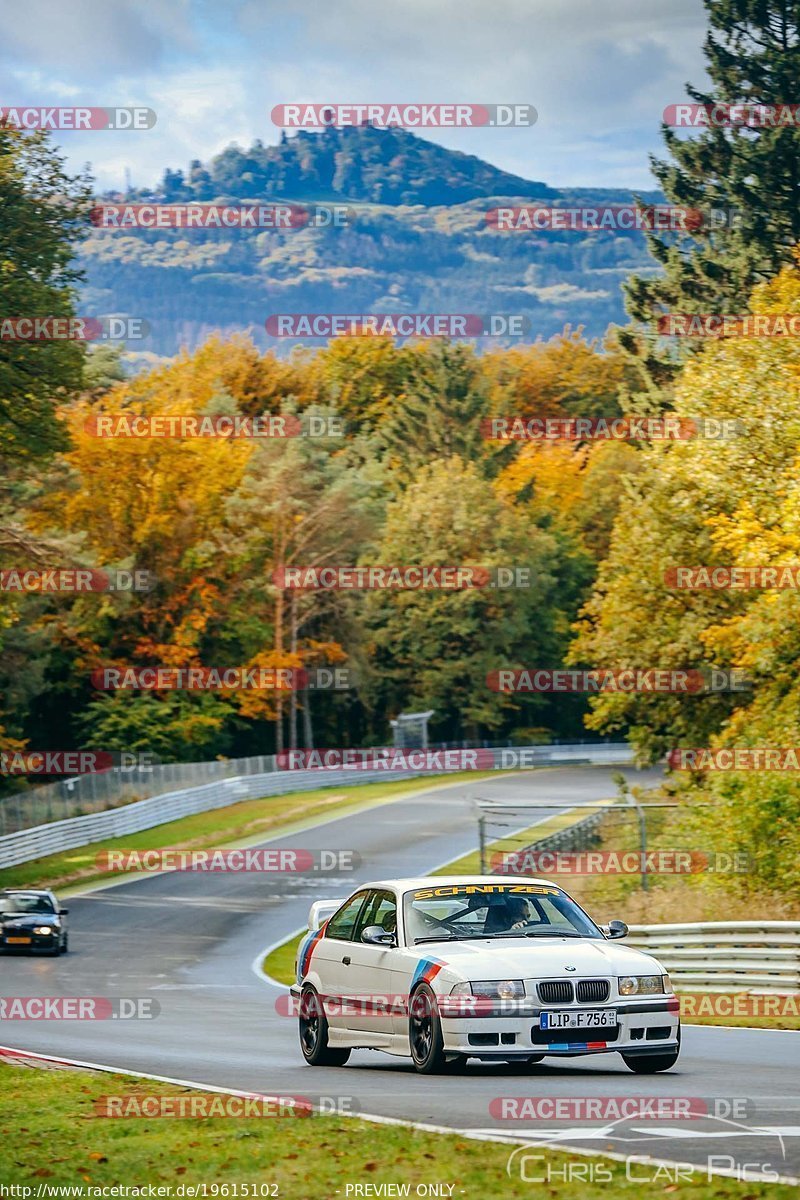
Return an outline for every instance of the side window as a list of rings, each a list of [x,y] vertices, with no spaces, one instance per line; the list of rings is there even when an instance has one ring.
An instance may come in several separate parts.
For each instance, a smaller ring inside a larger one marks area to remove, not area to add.
[[[366,892],[360,892],[338,910],[328,923],[325,934],[325,938],[335,938],[339,940],[352,940],[355,927],[358,916],[367,894]]]
[[[359,920],[354,940],[359,940],[364,929],[376,925],[380,926],[387,932],[396,933],[397,927],[397,902],[393,893],[381,891],[376,891],[369,894],[367,902]]]

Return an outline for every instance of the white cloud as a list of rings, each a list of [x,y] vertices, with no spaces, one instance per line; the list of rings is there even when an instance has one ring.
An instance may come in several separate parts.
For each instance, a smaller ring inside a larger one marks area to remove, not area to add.
[[[684,81],[703,82],[702,41],[705,25],[702,0],[674,0],[670,6],[643,5],[640,0],[466,0],[398,0],[378,7],[373,0],[292,0],[291,8],[264,0],[134,0],[27,0],[6,26],[0,57],[14,53],[7,103],[143,104],[156,109],[159,123],[148,133],[61,135],[73,169],[90,159],[101,186],[120,186],[127,165],[137,184],[155,183],[165,166],[186,166],[191,157],[206,160],[230,142],[277,141],[279,132],[269,120],[273,104],[298,100],[322,101],[528,102],[538,107],[539,121],[532,129],[430,130],[426,138],[481,157],[513,173],[561,186],[652,186],[646,150],[659,148],[658,127],[664,105],[684,98]]]

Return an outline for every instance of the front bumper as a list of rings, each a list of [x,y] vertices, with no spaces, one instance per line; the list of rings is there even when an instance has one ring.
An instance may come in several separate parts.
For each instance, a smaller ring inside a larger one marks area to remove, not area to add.
[[[51,949],[60,942],[61,930],[55,929],[48,935],[34,933],[33,930],[27,929],[18,931],[3,931],[0,935],[0,948],[10,951],[23,951],[37,949]]]
[[[639,1055],[670,1053],[678,1049],[679,1002],[675,996],[637,1001],[625,1000],[603,1006],[616,1011],[618,1019],[616,1026],[594,1029],[543,1030],[539,1028],[541,1012],[552,1010],[528,1003],[520,1005],[520,1011],[512,1015],[487,1013],[478,1017],[447,1016],[447,1004],[441,1006],[440,1014],[445,1051],[484,1058],[507,1058],[516,1056],[553,1055],[565,1057],[618,1051]],[[571,1011],[580,1011],[581,1006],[569,1007]]]

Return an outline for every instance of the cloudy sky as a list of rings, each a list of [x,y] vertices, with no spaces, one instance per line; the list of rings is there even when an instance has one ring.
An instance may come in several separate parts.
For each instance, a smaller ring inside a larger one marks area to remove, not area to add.
[[[247,147],[257,136],[269,144],[279,137],[269,115],[274,104],[290,102],[418,102],[532,103],[540,118],[532,129],[431,130],[423,136],[481,157],[509,171],[556,185],[652,187],[646,154],[659,149],[658,123],[665,105],[685,99],[685,82],[704,83],[702,44],[705,28],[702,0],[458,0],[289,0],[124,0],[25,0],[4,25],[0,54],[0,105],[145,105],[158,112],[157,125],[147,132],[63,132],[56,136],[74,169],[89,163],[101,189],[123,187],[126,166],[136,187],[157,182],[165,166],[185,167],[192,158],[206,159],[233,141]]]

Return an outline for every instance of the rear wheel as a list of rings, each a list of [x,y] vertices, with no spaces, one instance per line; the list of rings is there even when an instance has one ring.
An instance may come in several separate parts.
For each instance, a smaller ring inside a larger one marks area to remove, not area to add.
[[[434,994],[427,984],[422,984],[412,995],[409,1008],[409,1040],[412,1059],[417,1072],[425,1074],[441,1073],[447,1069],[448,1063],[444,1052],[441,1023]]]
[[[328,1025],[321,1000],[313,988],[308,987],[303,990],[300,1002],[299,1031],[301,1050],[308,1065],[343,1066],[349,1058],[351,1051],[347,1048],[333,1048],[328,1045]]]

